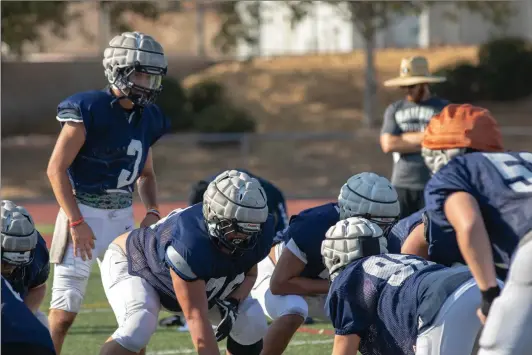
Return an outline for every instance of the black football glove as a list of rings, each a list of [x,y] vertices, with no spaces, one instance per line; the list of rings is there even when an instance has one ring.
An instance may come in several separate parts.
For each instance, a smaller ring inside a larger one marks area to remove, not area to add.
[[[231,331],[233,326],[236,321],[238,314],[238,307],[239,303],[237,299],[231,298],[223,300],[216,299],[215,302],[218,307],[220,312],[221,320],[217,327],[215,329],[215,336],[218,343],[227,337]]]
[[[493,301],[496,298],[500,295],[501,290],[499,286],[495,286],[497,287],[492,287],[485,291],[481,291],[482,297],[482,301],[480,309],[482,313],[485,317],[487,317]]]

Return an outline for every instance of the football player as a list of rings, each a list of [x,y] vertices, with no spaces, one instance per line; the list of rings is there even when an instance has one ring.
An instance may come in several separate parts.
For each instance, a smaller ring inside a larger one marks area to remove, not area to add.
[[[18,293],[14,291],[10,283],[2,276],[1,279],[1,298],[2,302],[1,313],[1,327],[2,331],[1,338],[1,350],[3,355],[56,355],[49,331],[37,319],[30,309],[26,306]]]
[[[269,213],[273,215],[275,222],[275,232],[277,233],[283,231],[288,224],[287,210],[286,201],[281,190],[272,183],[267,180],[252,174],[248,171],[243,169],[235,169],[245,173],[259,181],[266,194]],[[202,203],[204,194],[210,182],[211,182],[215,179],[217,175],[214,175],[204,180],[200,180],[193,185],[189,194],[188,204],[191,206],[198,203]],[[173,315],[164,318],[159,321],[160,326],[182,326],[182,330],[189,329],[180,315]],[[307,318],[307,322],[312,322],[312,320]]]
[[[321,244],[328,229],[340,220],[354,216],[364,216],[378,223],[388,230],[398,218],[400,209],[396,191],[387,179],[376,174],[365,172],[351,177],[341,188],[337,203],[330,203],[305,210],[291,218],[289,225],[285,231],[277,235],[269,256],[259,263],[257,280],[251,295],[259,301],[266,315],[273,321],[264,340],[263,355],[282,354],[298,328],[309,314],[312,317],[325,317],[323,310],[324,303],[329,287],[328,274],[320,253]]]
[[[480,292],[467,266],[450,268],[426,260],[417,256],[388,253],[386,239],[378,225],[362,218],[354,217],[339,222],[328,230],[321,251],[332,282],[326,303],[326,309],[335,329],[333,355],[356,355],[358,350],[363,355],[429,355],[433,354],[452,355],[470,354],[481,325],[475,314]]]
[[[59,354],[66,335],[80,309],[94,259],[101,257],[112,240],[126,231],[134,228],[132,202],[135,182],[147,212],[140,225],[147,226],[159,221],[155,176],[152,159],[152,147],[169,128],[169,122],[158,107],[153,103],[162,89],[161,82],[167,71],[167,60],[160,44],[150,36],[137,32],[126,32],[113,38],[104,52],[103,66],[110,86],[106,89],[75,94],[58,104],[57,119],[62,127],[48,166],[47,172],[56,198],[61,208],[56,222],[50,255],[51,262],[55,264],[49,321],[56,350]]]
[[[520,239],[524,237],[532,228],[531,211],[526,207],[532,205],[532,191],[527,188],[532,172],[531,153],[523,152],[503,152],[502,139],[497,123],[487,110],[469,105],[450,105],[435,117],[434,123],[429,124],[423,144],[425,157],[427,164],[435,174],[430,181],[426,188],[427,212],[432,223],[437,224],[443,231],[454,230],[457,235],[442,233],[435,237],[429,233],[429,252],[433,260],[447,264],[457,261],[468,264],[483,294],[482,305],[478,313],[483,321],[487,314],[493,300],[501,292],[494,280],[496,272],[505,279],[511,257]]]
[[[217,342],[227,338],[227,353],[235,355],[258,355],[262,348],[262,339],[267,329],[266,319],[258,302],[248,295],[256,279],[258,262],[266,257],[273,242],[274,230],[273,217],[268,215],[266,195],[259,182],[246,174],[236,171],[225,171],[209,184],[202,204],[197,204],[181,210],[175,210],[155,225],[134,230],[119,237],[109,247],[102,263],[102,278],[104,289],[118,321],[118,328],[101,349],[101,355],[138,354],[148,343],[157,326],[158,313],[162,307],[170,311],[183,313],[189,327],[193,344],[198,354],[219,354]],[[213,333],[211,322],[218,325]]]
[[[10,284],[14,291],[18,293],[26,305],[48,329],[48,323],[46,315],[39,310],[46,292],[46,284],[49,274],[49,256],[46,242],[35,228],[32,217],[26,209],[7,200],[1,200],[1,257],[2,261],[1,274]]]

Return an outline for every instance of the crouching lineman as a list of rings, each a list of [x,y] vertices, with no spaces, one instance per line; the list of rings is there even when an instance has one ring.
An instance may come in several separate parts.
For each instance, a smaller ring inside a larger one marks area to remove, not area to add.
[[[119,237],[111,244],[104,257],[102,264],[102,280],[107,298],[118,320],[118,328],[102,348],[100,355],[137,354],[147,345],[151,336],[156,331],[158,315],[161,307],[174,312],[182,312],[189,327],[193,344],[198,354],[219,354],[217,343],[227,337],[227,353],[235,355],[250,355],[259,354],[262,348],[262,339],[267,329],[266,319],[258,302],[248,296],[257,276],[257,263],[268,255],[274,236],[274,220],[268,213],[266,195],[258,181],[239,171],[225,171],[209,184],[202,203],[180,210],[176,210],[151,227],[137,229]],[[218,324],[214,333],[210,322]]]
[[[49,257],[46,242],[35,228],[32,217],[26,209],[7,200],[1,200],[1,218],[2,222],[1,229],[1,274],[10,284],[14,291],[18,293],[26,305],[44,325],[48,328],[47,316],[39,310],[46,292],[46,284],[49,274]]]
[[[363,216],[375,221],[388,230],[398,218],[400,209],[396,191],[387,179],[372,173],[365,172],[353,176],[342,186],[337,203],[330,203],[305,210],[291,218],[288,228],[282,233],[277,235],[268,258],[259,263],[257,280],[251,295],[259,301],[266,315],[273,320],[264,341],[263,355],[282,354],[298,328],[307,316],[324,318],[323,306],[329,287],[328,274],[320,253],[321,244],[328,229],[340,220],[354,216]]]
[[[104,52],[103,66],[110,86],[105,89],[78,93],[66,99],[58,105],[57,118],[62,127],[48,166],[47,172],[57,201],[61,208],[57,218],[50,253],[51,262],[55,264],[49,319],[52,336],[57,353],[60,353],[66,335],[82,305],[91,269],[96,258],[101,258],[111,242],[119,235],[134,228],[132,201],[135,184],[147,212],[140,226],[148,226],[161,219],[157,207],[157,187],[152,158],[152,147],[169,128],[169,123],[158,106],[153,103],[162,89],[162,79],[167,71],[167,60],[160,44],[150,36],[136,32],[126,32],[113,38]]]
[[[428,166],[435,173],[427,185],[426,190],[427,213],[432,223],[438,225],[441,230],[454,230],[456,233],[441,233],[436,236],[429,234],[429,251],[432,260],[448,264],[462,260],[469,266],[482,293],[482,302],[478,313],[482,322],[486,319],[493,300],[501,293],[496,281],[496,274],[505,279],[510,264],[510,260],[520,240],[532,230],[532,188],[532,154],[528,152],[503,152],[501,133],[496,122],[488,110],[470,105],[449,105],[428,124],[423,143],[423,152]],[[519,299],[524,306],[517,312],[521,315],[532,309],[528,299]]]
[[[482,291],[482,302],[478,314],[483,322],[490,311],[491,303],[501,292],[495,280],[496,274],[505,275],[509,268],[512,256],[520,243],[522,249],[515,257],[515,271],[510,270],[508,285],[512,285],[499,300],[483,333],[480,343],[486,354],[519,354],[521,350],[528,354],[532,345],[530,338],[532,311],[530,284],[531,279],[529,270],[530,260],[527,251],[531,249],[527,242],[532,230],[532,152],[503,152],[501,135],[495,120],[487,110],[469,105],[450,105],[430,121],[423,143],[423,151],[427,164],[435,173],[426,187],[427,212],[432,222],[447,228],[454,228],[457,236],[429,240],[429,249],[440,255],[445,254],[437,245],[453,245],[458,258],[465,260]]]
[[[269,213],[273,215],[275,223],[275,233],[283,231],[288,224],[287,210],[286,201],[281,190],[271,182],[265,179],[252,174],[248,171],[241,169],[235,169],[245,173],[251,177],[258,180],[266,194],[268,209]],[[193,185],[189,194],[188,204],[191,206],[198,203],[202,203],[204,194],[210,182],[211,182],[219,175],[215,175],[203,180],[199,180]],[[182,325],[187,329],[185,324],[179,315],[174,315],[163,318],[158,322],[162,326]]]
[[[402,355],[468,355],[472,352],[475,339],[482,325],[474,314],[481,294],[467,266],[449,268],[412,255],[390,254],[387,250],[387,242],[379,225],[362,218],[355,217],[339,222],[328,230],[321,251],[332,281],[325,307],[335,329],[333,355],[356,355],[358,350],[363,355],[383,355],[387,354]]]

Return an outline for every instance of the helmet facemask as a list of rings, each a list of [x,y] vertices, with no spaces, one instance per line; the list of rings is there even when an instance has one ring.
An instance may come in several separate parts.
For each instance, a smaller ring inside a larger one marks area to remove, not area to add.
[[[138,106],[144,107],[155,102],[156,98],[162,92],[162,79],[166,73],[166,69],[159,68],[155,67],[143,66],[137,63],[134,67],[122,68],[118,70],[115,81],[112,85],[118,88],[124,95],[128,99]]]
[[[219,245],[229,250],[233,254],[241,254],[253,249],[257,243],[261,228],[261,224],[255,223],[247,223],[239,222],[235,219],[231,220],[227,219],[222,219],[209,223],[209,229],[211,236],[213,236]]]

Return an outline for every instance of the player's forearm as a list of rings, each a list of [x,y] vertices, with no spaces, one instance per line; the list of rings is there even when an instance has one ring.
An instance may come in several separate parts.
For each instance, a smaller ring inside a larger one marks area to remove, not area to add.
[[[152,209],[158,209],[157,196],[157,184],[155,174],[150,174],[146,175],[141,175],[137,181],[137,186],[139,195],[141,199],[147,210]]]
[[[399,136],[391,136],[388,138],[381,141],[381,146],[384,153],[396,152],[399,153],[415,153],[421,151],[421,144],[423,137],[423,132],[411,132],[409,133],[405,133]]]
[[[497,285],[496,276],[492,251],[488,236],[479,223],[474,223],[470,229],[456,230],[458,244],[463,257],[470,269],[477,283],[478,287],[482,290],[486,290]]]
[[[74,195],[72,186],[69,178],[66,171],[61,171],[48,169],[47,174],[53,190],[55,196],[58,203],[65,213],[70,221],[75,221],[79,220],[82,216]]]
[[[202,314],[200,311],[194,312],[185,316],[193,344],[196,350],[199,355],[219,355],[218,347],[211,324],[208,319],[206,314]]]
[[[297,276],[299,277],[294,277],[278,285],[273,282],[270,286],[270,291],[275,295],[301,295],[303,296],[308,295],[327,294],[329,290],[329,284],[328,280],[320,279],[313,279]]]
[[[27,294],[24,299],[24,302],[27,307],[34,313],[39,310],[40,305],[41,305],[46,293],[46,284],[42,284],[42,285],[36,287],[29,290]]]
[[[229,297],[237,299],[240,302],[247,298],[250,293],[257,278],[257,267],[255,264],[254,268],[247,273],[243,282],[238,288],[229,295]]]

